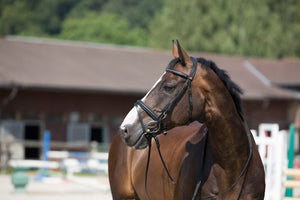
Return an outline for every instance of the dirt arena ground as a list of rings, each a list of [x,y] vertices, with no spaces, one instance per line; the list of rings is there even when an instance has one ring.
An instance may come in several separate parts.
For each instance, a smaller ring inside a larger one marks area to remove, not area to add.
[[[111,194],[109,186],[108,178],[104,176],[90,177],[81,177],[75,178],[71,181],[66,179],[58,178],[47,178],[42,181],[35,181],[32,176],[26,188],[26,193],[19,194],[14,192],[14,187],[11,181],[11,177],[8,175],[0,175],[0,199],[3,200],[67,200],[112,200]]]

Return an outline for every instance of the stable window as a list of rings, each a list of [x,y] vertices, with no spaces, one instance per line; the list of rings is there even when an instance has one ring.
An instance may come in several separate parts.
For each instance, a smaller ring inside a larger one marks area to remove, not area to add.
[[[70,143],[77,143],[89,145],[91,141],[95,141],[99,143],[100,144],[106,144],[108,140],[107,139],[107,132],[105,128],[105,127],[98,125],[93,125],[86,123],[69,123],[67,129],[67,141]]]
[[[34,147],[25,147],[25,159],[39,159],[40,157],[40,148]]]
[[[23,141],[24,137],[24,123],[20,121],[14,121],[6,120],[1,122],[1,132],[0,136],[2,137],[11,136],[16,140],[21,141]]]
[[[2,120],[15,120],[16,118],[16,113],[14,112],[2,112],[0,116]]]
[[[104,143],[104,137],[103,132],[104,132],[102,127],[91,127],[90,134],[91,134],[90,137],[90,142],[95,141],[99,143]]]
[[[84,143],[88,144],[90,140],[90,125],[85,123],[69,123],[67,129],[67,141],[71,143]]]
[[[16,154],[18,158],[33,159],[39,159],[40,157],[40,147],[39,143],[41,138],[41,124],[38,122],[33,123],[31,122],[17,121],[11,120],[6,120],[1,122],[0,137],[1,135],[0,139],[10,138],[9,137],[18,142],[22,142],[22,149],[24,150],[16,150],[15,148],[13,154]]]
[[[22,114],[22,119],[25,120],[39,120],[40,118],[39,114],[34,112],[32,112],[24,111]]]
[[[97,123],[98,123],[98,124],[103,122],[102,115],[97,113],[89,113],[87,116],[87,121],[90,123],[95,123],[93,124]]]
[[[61,116],[64,116],[60,113],[49,113],[47,116],[47,122],[50,123],[62,123],[63,119],[62,121],[63,117]]]
[[[71,112],[69,116],[69,121],[72,123],[79,123],[81,120],[81,116],[79,112]]]
[[[40,126],[37,124],[26,124],[25,127],[25,138],[23,139],[27,140],[31,140],[38,141],[40,140]]]
[[[28,121],[26,122],[25,120],[24,131],[25,148],[24,151],[25,159],[40,159],[40,155],[41,151],[40,146],[42,129],[41,124],[40,122]]]

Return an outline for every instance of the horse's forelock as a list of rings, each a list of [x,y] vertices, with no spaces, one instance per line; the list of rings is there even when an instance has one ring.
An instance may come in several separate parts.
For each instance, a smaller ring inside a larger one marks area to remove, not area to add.
[[[179,58],[176,58],[172,59],[169,63],[167,67],[167,69],[173,69],[177,63],[180,63],[180,59]]]

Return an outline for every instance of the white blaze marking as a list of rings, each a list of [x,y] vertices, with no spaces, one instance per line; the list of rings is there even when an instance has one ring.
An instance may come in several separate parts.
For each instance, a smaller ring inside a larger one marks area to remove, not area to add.
[[[161,76],[156,82],[153,86],[148,92],[142,99],[143,102],[145,102],[145,100],[149,94],[157,85],[162,79],[162,78],[165,74],[167,72],[164,72]]]
[[[123,121],[121,125],[122,128],[124,125],[128,125],[133,124],[138,120],[138,114],[135,106],[134,106],[127,115]],[[154,85],[149,91],[142,99],[143,102],[145,102],[145,100],[149,94],[157,85],[159,83],[166,72],[165,71],[162,75]]]
[[[123,121],[121,125],[122,128],[124,125],[132,124],[135,123],[135,122],[138,118],[136,107],[134,106],[127,115]]]

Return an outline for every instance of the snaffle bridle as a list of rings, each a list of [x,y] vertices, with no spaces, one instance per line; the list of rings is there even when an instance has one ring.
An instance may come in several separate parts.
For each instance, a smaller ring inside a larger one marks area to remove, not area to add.
[[[151,133],[155,132],[156,133],[162,130],[164,135],[165,133],[166,135],[166,128],[163,124],[163,120],[167,115],[170,111],[171,112],[176,105],[181,99],[185,93],[188,88],[189,88],[189,122],[187,123],[190,123],[192,118],[192,111],[193,109],[192,98],[191,83],[195,75],[197,67],[197,62],[196,58],[192,57],[191,58],[193,61],[193,66],[191,71],[189,75],[186,74],[172,69],[167,68],[165,72],[170,72],[185,79],[186,79],[186,81],[181,89],[173,100],[167,107],[159,116],[141,100],[139,100],[134,104],[137,109],[140,121],[143,131],[146,135],[151,132]],[[140,112],[138,108],[139,105],[154,121],[151,121],[151,126],[149,127],[148,125],[146,128],[142,120]],[[153,124],[155,125],[157,126],[153,126]]]
[[[241,173],[233,184],[227,189],[215,195],[197,198],[197,195],[201,185],[203,176],[205,156],[206,151],[208,132],[204,137],[204,141],[205,141],[203,149],[202,163],[200,176],[197,182],[193,195],[186,192],[180,187],[176,183],[170,174],[163,159],[161,154],[159,141],[157,137],[157,133],[162,132],[165,136],[167,132],[165,125],[164,127],[163,121],[167,115],[167,114],[171,112],[184,95],[187,89],[189,89],[189,119],[188,124],[191,123],[192,117],[192,112],[193,108],[192,97],[191,83],[193,80],[196,72],[197,66],[197,58],[191,57],[193,62],[193,66],[188,76],[184,73],[173,69],[167,68],[165,72],[169,72],[186,79],[186,81],[181,89],[173,100],[159,116],[141,100],[139,100],[134,104],[138,113],[139,120],[143,131],[143,134],[146,138],[148,142],[148,156],[145,175],[145,189],[147,197],[150,200],[147,190],[147,177],[149,166],[150,161],[151,145],[152,138],[154,138],[161,161],[166,172],[173,185],[183,193],[191,197],[192,200],[199,199],[212,199],[222,195],[228,192],[235,187],[235,186],[244,174],[246,174],[248,170],[247,170],[251,160],[253,152],[252,149],[251,133],[246,122],[242,117],[247,134],[249,145],[249,156],[247,161]],[[145,126],[142,118],[141,113],[138,107],[140,107],[154,120]],[[239,199],[242,193],[243,188],[245,181],[245,176],[244,179],[237,199]]]

